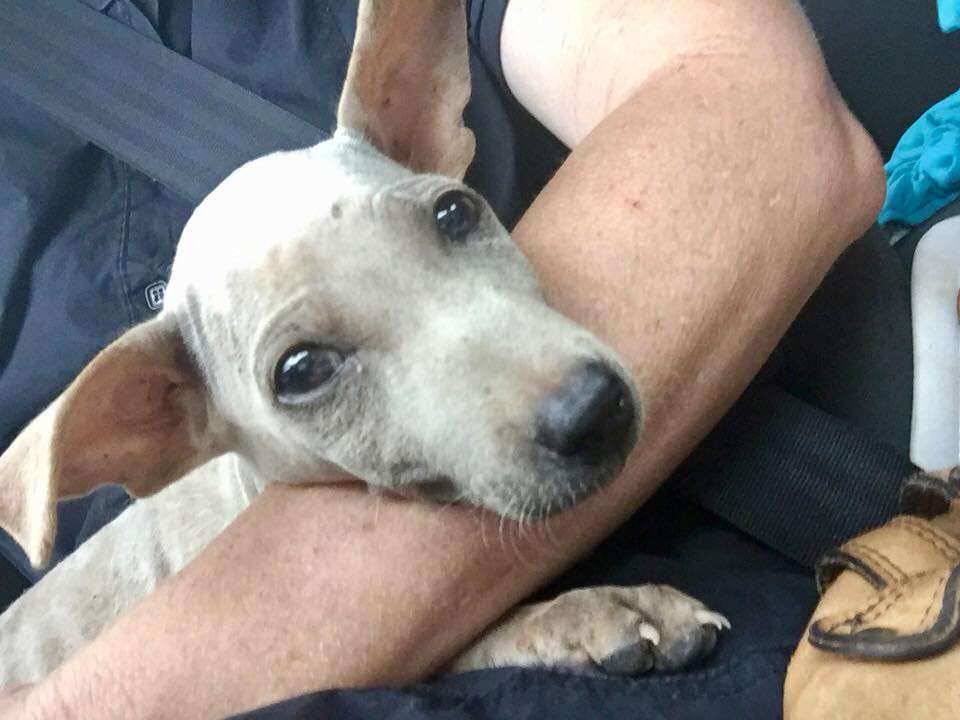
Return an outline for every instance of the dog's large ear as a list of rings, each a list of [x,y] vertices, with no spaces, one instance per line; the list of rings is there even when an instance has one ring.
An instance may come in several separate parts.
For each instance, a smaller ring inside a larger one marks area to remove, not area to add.
[[[58,499],[85,495],[103,484],[119,484],[137,497],[154,493],[216,454],[216,444],[208,430],[208,404],[202,381],[187,354],[175,322],[162,317],[134,328],[99,354],[64,393],[26,428],[0,458],[0,524],[22,546],[34,567],[47,561],[56,531],[56,504]]]
[[[384,154],[415,171],[441,174],[461,179],[473,158],[476,144],[473,135],[463,124],[463,112],[470,95],[470,77],[466,17],[462,0],[361,0],[354,48],[339,109],[339,127],[362,134]]]

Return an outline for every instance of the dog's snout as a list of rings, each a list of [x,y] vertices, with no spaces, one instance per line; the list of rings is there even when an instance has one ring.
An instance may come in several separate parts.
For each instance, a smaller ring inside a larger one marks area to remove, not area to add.
[[[636,411],[629,388],[620,375],[602,362],[589,362],[573,372],[560,387],[553,391],[540,405],[536,419],[536,442],[542,447],[564,458],[581,460],[587,463],[600,463],[613,455],[625,453],[635,434]]]

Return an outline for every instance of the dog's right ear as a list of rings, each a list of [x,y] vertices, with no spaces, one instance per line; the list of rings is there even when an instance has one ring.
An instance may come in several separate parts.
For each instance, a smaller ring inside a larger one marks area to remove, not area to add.
[[[338,113],[339,127],[362,135],[387,156],[417,172],[434,173],[462,179],[473,158],[475,147],[474,135],[464,126],[462,114],[471,92],[466,14],[462,0],[361,0],[354,48]]]
[[[58,499],[82,496],[105,484],[121,484],[134,496],[151,495],[220,452],[208,429],[210,412],[203,382],[188,355],[174,319],[162,316],[133,329],[100,353],[52,405],[27,426],[0,459],[0,525],[22,546],[32,564],[38,567],[46,562],[56,533],[56,504]]]

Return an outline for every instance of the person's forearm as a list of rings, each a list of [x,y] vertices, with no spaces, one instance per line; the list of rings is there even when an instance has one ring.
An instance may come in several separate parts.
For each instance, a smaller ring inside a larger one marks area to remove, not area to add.
[[[856,134],[825,84],[812,98],[751,78],[757,58],[703,57],[652,77],[588,136],[530,210],[514,235],[539,270],[552,304],[597,332],[620,352],[635,372],[645,399],[646,422],[641,441],[623,475],[607,490],[551,523],[549,534],[532,529],[519,536],[512,524],[482,518],[476,510],[373,499],[358,488],[271,488],[194,562],[59,670],[32,695],[33,701],[84,717],[216,717],[299,693],[325,687],[413,681],[437,669],[498,615],[589,549],[638,506],[705,433],[747,383],[836,256],[867,223],[880,197],[867,141]]]

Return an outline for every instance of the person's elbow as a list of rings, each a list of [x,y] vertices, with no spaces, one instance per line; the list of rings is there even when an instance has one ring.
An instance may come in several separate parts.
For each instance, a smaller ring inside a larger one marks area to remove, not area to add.
[[[732,0],[722,3],[694,0],[672,4],[670,13],[646,3],[626,4],[607,1],[548,3],[544,0],[514,0],[507,15],[501,46],[506,77],[517,98],[567,145],[574,147],[615,112],[627,121],[634,112],[639,118],[652,101],[663,104],[678,126],[663,134],[689,136],[689,143],[703,147],[703,172],[728,173],[745,160],[755,165],[751,188],[775,188],[785,202],[794,202],[799,223],[833,223],[823,242],[850,242],[874,221],[884,198],[884,175],[880,157],[871,138],[846,107],[830,77],[814,35],[801,10],[791,1]],[[647,122],[638,122],[638,141],[658,134]]]
[[[797,33],[779,43],[773,38],[768,45],[759,44],[748,51],[743,66],[745,72],[753,67],[758,83],[766,84],[767,92],[757,87],[757,112],[765,114],[771,136],[780,136],[770,141],[785,162],[783,172],[797,171],[794,181],[800,221],[827,222],[836,226],[823,233],[824,241],[841,242],[840,250],[861,235],[874,223],[885,198],[886,182],[883,160],[871,136],[850,110],[834,83],[812,33]]]
[[[819,190],[824,206],[842,225],[840,236],[852,241],[858,237],[875,222],[886,195],[886,177],[882,157],[872,138],[839,97],[834,108],[824,122],[823,185]]]
[[[731,121],[741,123],[740,132],[731,135],[740,138],[742,152],[757,163],[758,181],[776,190],[775,197],[790,198],[798,226],[820,228],[813,242],[822,242],[827,253],[836,255],[873,225],[886,196],[886,178],[881,154],[869,133],[852,113],[837,89],[814,41],[801,35],[793,37],[793,47],[753,47],[741,54],[732,51],[710,59],[700,59],[702,76],[729,89],[731,97],[720,101]],[[807,243],[812,242],[809,234],[800,233]],[[792,233],[785,233],[784,238],[797,237]],[[740,102],[739,112],[732,108]]]

